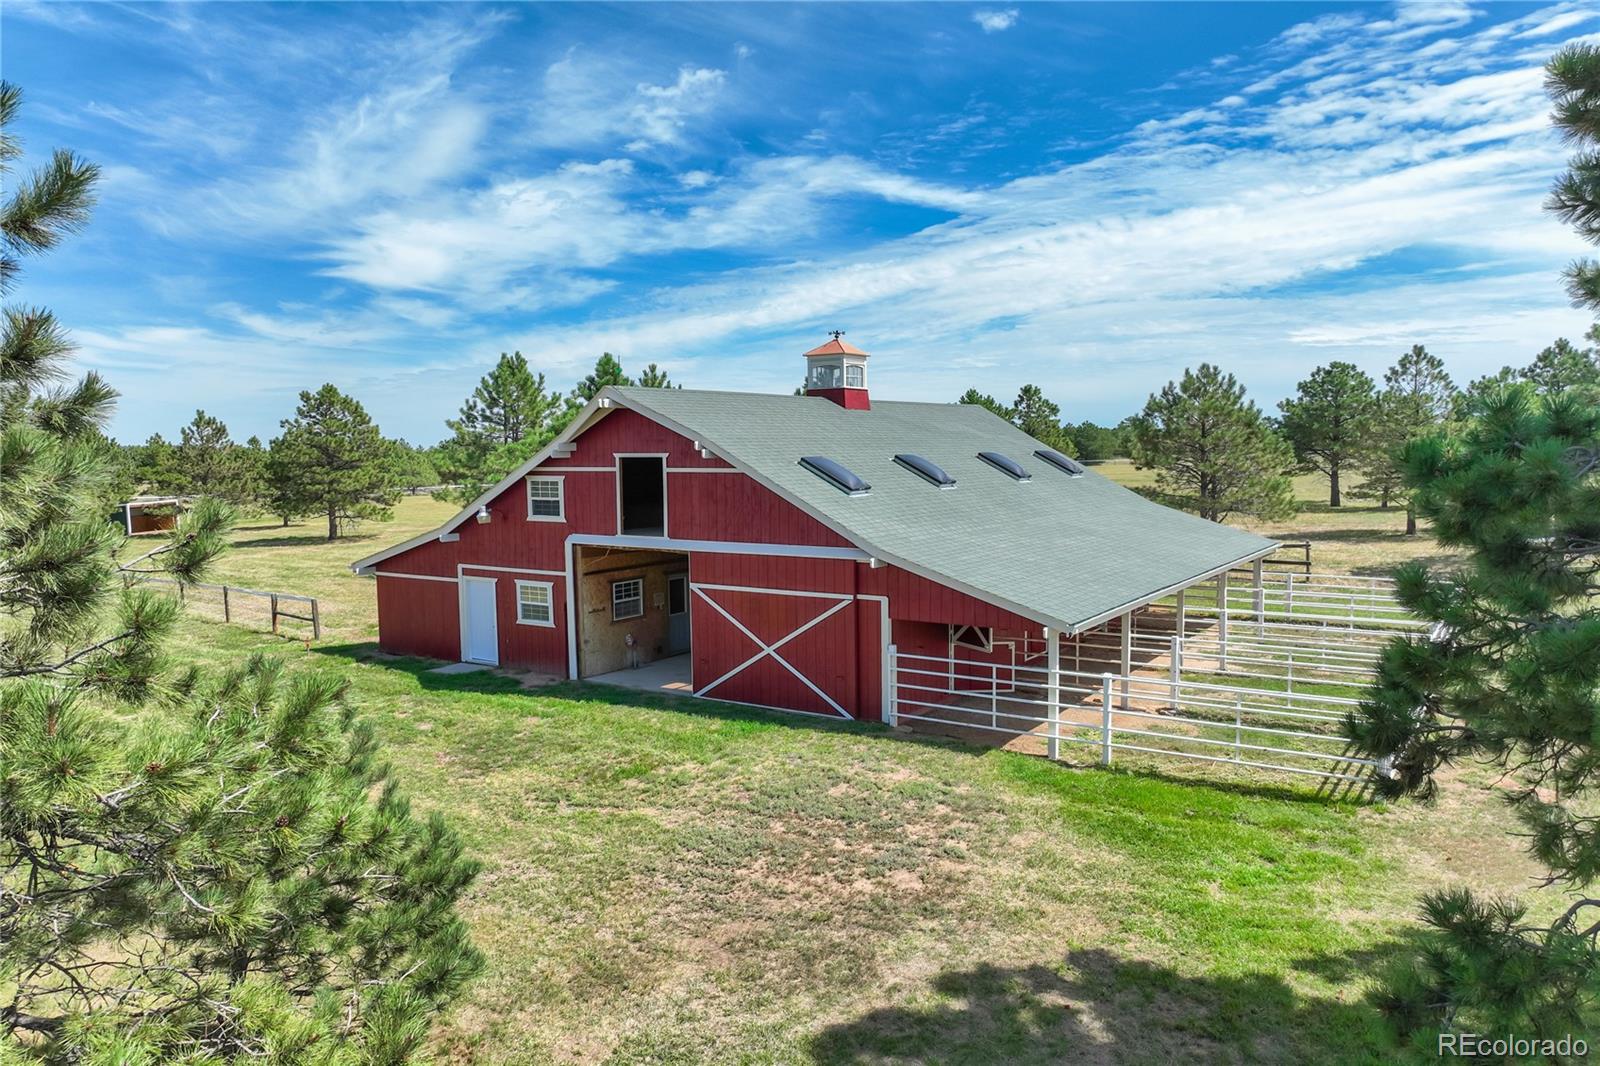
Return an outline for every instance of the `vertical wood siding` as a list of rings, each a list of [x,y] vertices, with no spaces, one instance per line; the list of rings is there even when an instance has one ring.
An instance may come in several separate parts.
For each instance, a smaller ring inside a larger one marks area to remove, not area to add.
[[[460,642],[458,586],[453,582],[433,581],[379,576],[375,579],[380,623],[379,647],[387,653],[453,660],[460,657]]]
[[[564,477],[565,522],[528,521],[525,487],[521,479],[489,503],[490,523],[463,523],[454,542],[429,541],[378,565],[380,570],[455,578],[458,571],[495,577],[501,665],[538,669],[564,675],[567,667],[566,540],[570,534],[615,535],[617,527],[614,463],[617,452],[666,453],[668,473],[668,536],[678,539],[843,547],[849,543],[793,505],[741,474],[679,472],[732,469],[723,460],[703,458],[690,441],[630,410],[613,410],[576,439],[573,455],[543,463],[536,472]],[[948,654],[948,623],[987,625],[1002,631],[1038,631],[1038,625],[982,600],[894,567],[835,560],[695,552],[689,563],[691,584],[830,593],[853,598],[847,607],[778,650],[781,655],[854,717],[871,720],[881,718],[883,633],[880,601],[855,596],[888,596],[893,638],[907,651],[926,646],[934,656]],[[453,583],[379,577],[380,644],[386,651],[455,660],[460,648],[457,589]],[[697,595],[690,593],[693,683],[703,687],[761,650]],[[769,655],[707,694],[720,698],[832,715],[832,707]],[[838,601],[825,599],[707,590],[727,611],[768,642],[780,638]],[[550,628],[518,625],[515,584],[518,578],[552,582],[556,625]],[[552,573],[511,573],[478,567],[507,567]]]

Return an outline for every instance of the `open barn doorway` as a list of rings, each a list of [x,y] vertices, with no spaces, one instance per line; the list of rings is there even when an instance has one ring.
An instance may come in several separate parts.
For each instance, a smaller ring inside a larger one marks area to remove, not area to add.
[[[601,546],[579,546],[575,550],[578,677],[633,688],[692,693],[689,558],[686,552]]]

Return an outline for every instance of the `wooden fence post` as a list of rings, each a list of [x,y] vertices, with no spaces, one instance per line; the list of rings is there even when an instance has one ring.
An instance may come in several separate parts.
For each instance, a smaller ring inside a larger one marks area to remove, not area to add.
[[[276,593],[270,593],[269,600],[271,620],[271,630],[274,635],[277,635],[279,631],[279,620],[278,616],[279,608],[278,597]]]
[[[320,635],[321,631],[320,620],[319,602],[315,597],[311,601],[311,610],[313,630],[313,640],[320,640]]]
[[[222,600],[224,612],[224,618],[225,622],[231,622],[230,591],[229,586],[225,584],[222,587]]]

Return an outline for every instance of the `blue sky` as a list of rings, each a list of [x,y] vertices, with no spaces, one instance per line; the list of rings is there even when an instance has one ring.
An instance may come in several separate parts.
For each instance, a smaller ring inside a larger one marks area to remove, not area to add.
[[[1071,419],[1117,420],[1185,366],[1210,359],[1237,373],[1266,408],[1318,363],[1350,358],[1376,375],[1412,342],[1428,344],[1462,380],[1529,357],[1558,335],[1580,336],[1589,322],[1565,304],[1557,273],[1583,247],[1539,206],[1565,152],[1549,131],[1539,66],[1563,41],[1600,32],[1600,13],[1578,4],[750,5],[44,4],[7,0],[0,25],[4,75],[28,94],[20,130],[33,159],[68,145],[106,168],[101,201],[91,228],[27,270],[17,297],[53,307],[74,332],[83,366],[99,369],[124,393],[113,431],[127,441],[175,431],[199,406],[225,419],[237,438],[272,435],[301,390],[330,380],[363,400],[387,432],[430,443],[498,352],[518,348],[563,389],[605,349],[635,369],[654,360],[690,387],[788,392],[799,379],[802,352],[837,327],[870,352],[875,396],[951,400],[970,384],[1008,398],[1027,380],[1041,384]]]

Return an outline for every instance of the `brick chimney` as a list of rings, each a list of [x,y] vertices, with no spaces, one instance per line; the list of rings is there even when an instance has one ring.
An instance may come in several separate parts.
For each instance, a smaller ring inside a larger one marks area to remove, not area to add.
[[[832,331],[829,341],[805,353],[807,368],[805,395],[823,397],[847,409],[858,410],[871,409],[866,379],[867,353],[842,340],[843,331]]]

